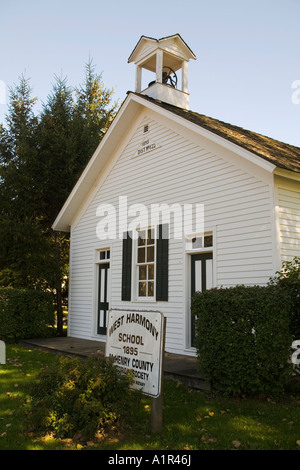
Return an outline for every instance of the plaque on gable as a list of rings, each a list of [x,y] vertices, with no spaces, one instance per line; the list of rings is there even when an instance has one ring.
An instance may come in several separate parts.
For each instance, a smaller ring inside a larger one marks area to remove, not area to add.
[[[156,149],[160,147],[160,144],[154,140],[148,137],[143,140],[139,146],[134,156],[136,156],[135,157],[144,155],[144,154]]]

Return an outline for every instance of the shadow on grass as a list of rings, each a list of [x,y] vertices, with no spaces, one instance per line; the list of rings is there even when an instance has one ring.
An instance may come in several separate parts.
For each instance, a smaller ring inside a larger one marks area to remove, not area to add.
[[[277,401],[270,399],[247,399],[227,397],[210,393],[195,391],[170,381],[165,381],[164,385],[163,406],[163,428],[161,433],[151,433],[151,401],[147,398],[142,399],[141,405],[132,422],[128,423],[123,433],[104,442],[98,447],[103,449],[126,450],[133,449],[156,450],[259,450],[300,449],[297,440],[300,435],[299,410],[300,400],[290,398]]]

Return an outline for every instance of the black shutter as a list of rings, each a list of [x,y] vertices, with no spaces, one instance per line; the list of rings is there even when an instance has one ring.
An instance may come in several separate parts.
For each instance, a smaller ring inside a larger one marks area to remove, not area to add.
[[[123,233],[123,246],[122,269],[122,301],[131,301],[131,282],[132,260],[132,241],[131,232]]]
[[[158,226],[157,250],[156,251],[156,301],[168,301],[168,260],[169,238],[169,224],[163,224]]]

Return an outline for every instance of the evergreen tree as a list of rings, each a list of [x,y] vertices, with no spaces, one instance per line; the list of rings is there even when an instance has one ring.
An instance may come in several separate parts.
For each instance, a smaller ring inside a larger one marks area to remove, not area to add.
[[[86,66],[86,75],[84,85],[77,89],[75,99],[73,96],[72,89],[68,87],[66,78],[62,79],[57,77],[53,89],[41,114],[38,135],[39,160],[42,166],[40,173],[41,189],[47,226],[51,226],[62,206],[109,126],[116,112],[117,104],[111,104],[113,91],[105,88],[100,75],[95,74],[91,61]]]
[[[10,88],[10,93],[9,112],[6,117],[7,127],[2,127],[0,137],[0,178],[1,214],[19,219],[23,219],[25,214],[29,217],[34,217],[35,213],[35,195],[32,191],[31,184],[34,178],[37,151],[36,151],[34,138],[38,123],[38,120],[34,114],[33,109],[36,99],[31,97],[31,88],[29,85],[29,80],[21,76],[19,84],[14,88]]]
[[[112,98],[112,90],[106,90],[101,80],[101,75],[96,74],[90,61],[86,66],[85,84],[76,90],[76,100],[74,99],[71,88],[67,87],[67,81],[56,77],[56,82],[41,115],[38,137],[40,158],[43,163],[42,178],[44,191],[42,197],[45,210],[45,221],[47,227],[51,227],[57,215],[80,175],[102,138],[115,114],[116,104],[109,108]],[[55,288],[58,324],[58,330],[62,332],[62,293],[61,289],[63,278],[67,275],[68,261],[68,244],[69,238],[67,234],[55,232],[53,236],[53,248],[57,266],[55,282]]]
[[[72,188],[75,183],[74,176],[76,172],[76,143],[74,137],[73,115],[74,105],[71,87],[67,87],[67,80],[56,77],[56,81],[41,114],[37,137],[41,167],[40,181],[43,206],[43,223],[48,233],[49,240],[51,244],[56,265],[53,278],[51,282],[55,294],[57,317],[57,331],[62,334],[63,328],[62,283],[66,272],[68,261],[68,247],[69,239],[68,235],[52,231],[51,226]]]
[[[73,102],[72,91],[67,85],[66,79],[55,77],[56,81],[50,94],[40,116],[40,120],[37,137],[39,157],[41,165],[41,170],[39,178],[40,189],[44,208],[43,215],[44,222],[47,228],[50,228],[74,184],[74,166],[76,166],[76,147],[74,142],[73,127]]]
[[[76,179],[80,174],[102,139],[110,124],[115,116],[118,104],[112,102],[113,90],[105,88],[102,78],[102,74],[96,74],[94,65],[90,59],[85,68],[85,81],[80,87],[76,89],[76,99],[74,109],[74,138],[76,139],[77,153],[76,151],[77,159]]]
[[[51,227],[57,215],[84,168],[106,131],[116,112],[117,104],[112,104],[113,91],[105,88],[101,76],[96,74],[91,61],[86,66],[85,83],[74,91],[67,84],[67,80],[55,77],[55,82],[46,103],[37,118],[33,111],[36,99],[31,97],[31,88],[28,80],[22,76],[17,87],[10,89],[9,113],[6,119],[6,127],[0,125],[0,285],[6,285],[50,289],[55,293],[59,333],[62,333],[62,288],[63,278],[68,274],[68,255],[69,235],[52,231]]]
[[[38,124],[38,120],[33,111],[36,98],[31,97],[32,90],[29,84],[29,80],[21,76],[18,85],[10,89],[9,113],[6,118],[7,127],[2,126],[0,133],[0,284],[5,286],[44,287],[48,284],[46,280],[49,275],[49,262],[51,265],[51,256],[44,238],[40,219],[41,209],[37,181],[37,160],[38,154],[35,139]]]

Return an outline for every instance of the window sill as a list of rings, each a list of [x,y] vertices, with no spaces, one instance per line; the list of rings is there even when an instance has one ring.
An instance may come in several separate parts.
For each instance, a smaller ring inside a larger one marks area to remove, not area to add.
[[[154,297],[152,298],[136,298],[131,301],[133,303],[157,303],[156,299]]]
[[[195,254],[209,252],[213,252],[213,247],[206,247],[204,248],[200,248],[188,249],[186,250],[186,254]]]

